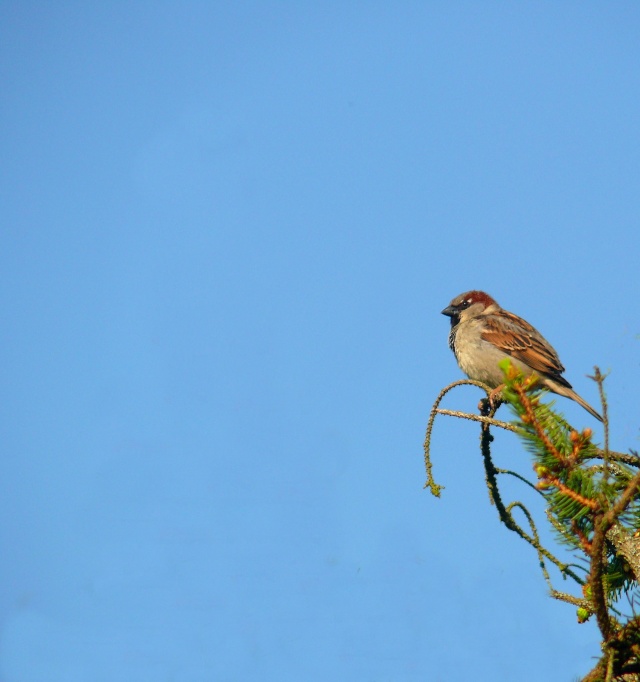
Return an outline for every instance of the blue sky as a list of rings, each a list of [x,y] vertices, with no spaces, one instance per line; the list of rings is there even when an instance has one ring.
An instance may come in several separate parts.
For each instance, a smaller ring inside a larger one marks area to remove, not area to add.
[[[638,448],[639,353],[638,293],[640,141],[640,9],[635,3],[249,2],[1,3],[0,8],[0,232],[3,386],[0,530],[5,558],[0,569],[0,678],[5,682],[158,682],[346,680],[389,682],[484,680],[565,681],[587,672],[599,650],[595,624],[577,625],[573,608],[550,600],[533,553],[500,525],[485,492],[475,426],[441,419],[433,441],[435,476],[446,488],[440,501],[423,491],[422,443],[429,410],[441,387],[461,376],[447,345],[448,321],[439,312],[457,293],[479,287],[538,327],[557,348],[576,391],[597,405],[597,387],[584,376],[598,363],[608,378],[613,448]],[[529,459],[515,439],[499,433],[494,449],[499,463],[529,474]],[[559,397],[558,404],[574,424],[602,430],[580,407]],[[474,410],[479,394],[469,387],[447,397],[446,407]]]

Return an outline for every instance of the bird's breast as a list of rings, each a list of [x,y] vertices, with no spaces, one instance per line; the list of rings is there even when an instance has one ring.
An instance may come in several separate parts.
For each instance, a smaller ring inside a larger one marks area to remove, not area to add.
[[[506,353],[482,338],[482,328],[475,324],[463,324],[450,334],[450,341],[453,345],[453,350],[460,368],[470,379],[483,382],[493,388],[503,383],[503,373],[499,366],[500,361],[509,356]]]

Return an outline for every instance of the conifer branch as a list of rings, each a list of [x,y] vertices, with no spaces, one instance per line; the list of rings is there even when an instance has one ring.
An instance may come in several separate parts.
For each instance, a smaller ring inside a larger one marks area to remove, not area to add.
[[[589,540],[587,536],[583,533],[575,519],[573,519],[571,523],[571,528],[574,534],[579,540],[580,544],[585,552],[590,555],[592,552],[592,544]]]
[[[481,383],[468,380],[456,382],[442,390],[431,410],[424,447],[427,484],[437,496],[442,488],[433,482],[429,451],[434,420],[438,414],[480,422],[480,446],[490,501],[496,508],[500,521],[535,549],[543,575],[552,597],[577,607],[578,622],[583,623],[594,615],[602,637],[603,656],[582,682],[628,681],[640,679],[640,616],[635,614],[633,601],[640,586],[640,457],[633,451],[629,454],[611,451],[609,445],[608,408],[603,385],[605,377],[596,366],[593,378],[598,384],[605,432],[604,449],[592,443],[592,429],[575,430],[549,404],[541,403],[538,395],[542,388],[534,378],[523,376],[507,362],[501,364],[505,372],[505,384],[502,394],[516,414],[517,421],[510,423],[495,419],[496,405],[490,401],[491,389]],[[583,558],[585,565],[563,563],[542,545],[533,516],[521,502],[504,503],[499,485],[501,473],[512,476],[536,490],[547,502],[546,516],[562,542]],[[516,471],[495,467],[491,451],[492,436],[491,425],[523,436],[534,459],[534,468],[539,481],[536,486]],[[452,388],[464,384],[478,385],[488,396],[480,402],[480,415],[439,408],[441,400]],[[549,564],[555,565],[565,577],[570,577],[582,586],[583,596],[576,596],[554,589],[548,569]],[[625,617],[615,604],[624,594],[630,595],[633,614]],[[513,517],[517,508],[525,515],[529,527],[526,531]],[[574,569],[587,573],[583,578]]]
[[[562,494],[595,511],[600,507],[597,501],[592,499],[586,498],[581,495],[564,484],[557,478],[546,472],[541,478],[538,488],[541,489],[545,489],[553,486]]]
[[[561,464],[565,463],[565,458],[559,452],[536,417],[531,401],[527,393],[526,387],[516,382],[513,387],[519,399],[521,404],[526,413],[520,417],[522,422],[532,427],[547,450]]]

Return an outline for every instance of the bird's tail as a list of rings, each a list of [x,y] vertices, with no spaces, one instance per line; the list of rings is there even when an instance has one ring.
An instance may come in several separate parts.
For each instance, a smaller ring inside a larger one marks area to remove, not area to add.
[[[555,381],[552,390],[558,394],[566,397],[572,399],[579,404],[601,423],[603,420],[602,416],[571,388],[559,385]]]

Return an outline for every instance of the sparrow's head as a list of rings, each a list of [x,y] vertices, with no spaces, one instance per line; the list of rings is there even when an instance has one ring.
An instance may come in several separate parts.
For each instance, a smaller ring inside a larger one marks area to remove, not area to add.
[[[498,307],[496,301],[490,296],[484,292],[476,290],[472,290],[458,296],[451,301],[450,305],[443,310],[442,314],[451,317],[451,327],[455,326],[460,322],[478,316],[491,306]]]

